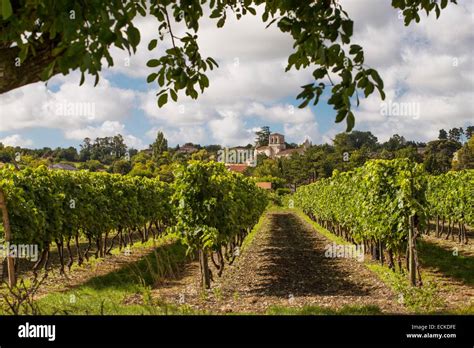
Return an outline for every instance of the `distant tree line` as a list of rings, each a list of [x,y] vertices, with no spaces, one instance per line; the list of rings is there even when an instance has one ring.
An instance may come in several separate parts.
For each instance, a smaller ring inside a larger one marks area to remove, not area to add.
[[[358,131],[337,134],[334,138],[332,144],[313,145],[302,154],[295,153],[289,158],[270,159],[263,155],[257,156],[257,166],[248,168],[245,174],[258,177],[272,182],[274,187],[282,190],[331,176],[334,170],[347,171],[363,165],[369,159],[380,159],[408,158],[413,161],[424,164],[428,172],[437,175],[451,170],[474,169],[474,148],[473,125],[465,128],[453,128],[449,130],[440,129],[438,139],[426,143],[407,140],[399,134],[394,134],[388,141],[380,143],[375,135],[370,132]],[[221,149],[220,145],[201,146],[197,144],[187,143],[182,146],[169,147],[164,134],[159,131],[154,142],[147,149],[139,151],[127,146],[122,135],[92,139],[86,137],[77,151],[76,147],[30,149],[0,145],[0,162],[7,163],[17,162],[21,166],[29,166],[50,165],[56,163],[68,163],[79,169],[86,169],[90,171],[105,171],[126,175],[150,177],[158,177],[165,181],[173,181],[176,165],[184,163],[191,159],[206,161],[217,160],[217,152]],[[263,127],[256,133],[255,146],[267,145],[270,127]],[[287,148],[296,148],[297,144],[287,144]],[[247,148],[253,147],[248,143]]]
[[[473,126],[469,126],[464,130],[460,128],[453,128],[448,131],[440,130],[438,139],[426,143],[407,140],[399,134],[394,134],[388,141],[380,143],[375,135],[370,132],[358,131],[337,134],[333,140],[333,144],[312,145],[304,154],[295,153],[289,158],[270,159],[263,155],[259,155],[257,159],[257,167],[248,169],[246,174],[268,179],[270,177],[282,179],[289,185],[295,187],[299,185],[309,183],[321,178],[330,177],[334,170],[347,171],[363,165],[369,159],[384,159],[407,158],[415,162],[424,164],[428,172],[435,175],[444,173],[450,170],[474,169],[474,147]],[[267,133],[265,128],[256,133],[258,142]]]

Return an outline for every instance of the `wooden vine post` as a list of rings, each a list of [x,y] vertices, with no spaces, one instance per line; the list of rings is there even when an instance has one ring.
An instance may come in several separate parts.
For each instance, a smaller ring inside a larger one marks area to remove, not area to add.
[[[409,278],[411,286],[416,286],[417,284],[416,274],[417,270],[416,247],[416,240],[417,236],[415,233],[415,216],[412,212],[409,217],[408,246],[409,250],[408,257],[409,257],[408,264]],[[410,183],[410,191],[413,196],[414,190],[414,181],[415,175],[413,167],[410,172],[411,172]],[[412,195],[411,199],[415,199]]]
[[[414,216],[412,215],[409,219],[409,234],[408,238],[409,258],[409,275],[410,283],[412,286],[416,286],[416,271],[415,256],[415,252],[416,242],[414,232]]]
[[[2,212],[3,226],[4,227],[5,241],[8,246],[12,239],[11,231],[10,226],[7,207],[5,197],[3,192],[0,188],[0,208]],[[16,279],[14,265],[14,259],[10,256],[8,250],[7,262],[8,282],[10,287],[16,286]]]
[[[201,248],[200,250],[199,248],[199,258],[201,274],[201,284],[204,289],[209,289],[211,284],[210,273],[208,262],[208,257],[206,251]]]

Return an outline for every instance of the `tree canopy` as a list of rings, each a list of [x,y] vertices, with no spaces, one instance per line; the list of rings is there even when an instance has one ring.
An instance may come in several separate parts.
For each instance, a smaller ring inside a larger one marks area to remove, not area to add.
[[[217,27],[224,27],[228,15],[234,15],[238,19],[246,15],[257,15],[257,7],[261,6],[261,20],[269,26],[275,24],[282,32],[290,34],[294,42],[294,52],[289,56],[286,70],[312,67],[314,82],[303,86],[297,98],[301,100],[301,108],[312,102],[316,105],[327,86],[332,90],[328,103],[337,111],[336,122],[347,121],[347,130],[354,128],[355,118],[351,108],[354,98],[359,105],[359,91],[367,97],[377,89],[382,99],[385,98],[383,81],[376,70],[364,65],[364,52],[361,46],[351,43],[353,32],[353,21],[337,0],[292,1],[286,0],[265,1],[261,0],[190,0],[184,1],[162,0],[115,0],[111,1],[93,0],[84,1],[70,0],[0,0],[0,94],[37,81],[46,81],[56,74],[67,74],[74,70],[81,71],[80,85],[85,82],[85,74],[93,74],[97,85],[103,65],[114,66],[114,60],[110,53],[113,46],[134,55],[141,38],[140,32],[134,24],[136,17],[150,15],[156,17],[158,30],[157,37],[148,43],[148,49],[155,52],[159,41],[171,40],[171,47],[162,55],[148,61],[147,66],[156,70],[148,75],[147,82],[158,84],[157,102],[160,108],[170,100],[177,101],[180,90],[195,100],[210,84],[206,72],[217,67],[217,62],[211,57],[203,58],[199,52],[198,37],[200,24],[206,15],[215,20]],[[425,11],[428,15],[434,11],[437,17],[450,2],[456,4],[456,0],[392,0],[392,6],[402,13],[406,25],[420,21],[420,12]],[[176,34],[175,26],[186,26],[185,34],[179,38]],[[329,86],[322,82],[326,76],[330,81]]]
[[[260,130],[255,133],[256,137],[255,142],[257,147],[258,146],[265,146],[269,144],[270,128],[269,126],[264,126],[260,128]]]
[[[153,160],[158,161],[160,157],[168,148],[168,144],[167,140],[164,136],[163,132],[159,131],[156,138],[154,143],[150,145],[151,150],[152,148],[153,154]]]

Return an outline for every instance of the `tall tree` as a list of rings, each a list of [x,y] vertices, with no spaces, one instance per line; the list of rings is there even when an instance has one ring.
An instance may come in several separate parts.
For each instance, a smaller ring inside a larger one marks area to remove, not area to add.
[[[168,150],[168,144],[167,140],[164,136],[163,132],[159,131],[155,140],[153,144],[150,145],[153,154],[153,158],[157,163],[160,158],[164,152]]]
[[[382,147],[383,147],[390,151],[394,151],[398,150],[402,148],[406,145],[406,140],[404,137],[397,134],[394,134],[387,142],[382,145]]]
[[[15,157],[15,150],[13,147],[9,146],[4,146],[0,141],[0,162],[7,163],[8,163],[12,162]]]
[[[57,148],[57,149],[53,151],[53,156],[56,162],[57,161],[77,161],[78,157],[78,154],[76,148],[72,147],[67,147],[69,148]]]
[[[468,140],[471,139],[472,136],[474,132],[474,126],[467,126],[465,130],[465,135]]]
[[[457,151],[455,158],[453,162],[453,169],[457,170],[470,169],[474,169],[474,137],[471,137],[468,142],[465,143],[461,149]]]
[[[255,133],[256,135],[256,140],[255,138],[256,145],[257,147],[261,146],[265,146],[269,144],[270,127],[268,126],[262,126],[260,130]]]
[[[111,139],[112,152],[116,159],[120,159],[126,155],[127,151],[127,145],[126,145],[122,135],[118,134]]]
[[[453,141],[460,142],[463,134],[463,129],[461,128],[453,128],[449,130],[448,135],[448,139]]]
[[[461,148],[461,143],[451,140],[436,140],[434,141],[428,142],[426,149],[425,154],[424,164],[427,171],[433,174],[441,174],[446,172],[451,169],[454,153]]]
[[[135,54],[142,35],[134,25],[138,16],[150,15],[156,19],[157,34],[148,44],[148,49],[157,53],[156,57],[149,60],[146,66],[155,69],[147,78],[148,83],[158,83],[161,89],[157,94],[158,107],[163,106],[170,99],[177,101],[179,90],[194,99],[210,85],[206,72],[218,66],[212,57],[204,58],[200,53],[198,42],[199,29],[205,15],[216,21],[217,27],[224,27],[228,15],[235,14],[237,19],[249,14],[257,15],[256,7],[260,6],[262,22],[270,24],[275,23],[281,32],[289,33],[293,41],[294,52],[289,56],[286,70],[312,67],[315,81],[304,86],[297,98],[302,100],[301,108],[312,102],[316,105],[327,86],[322,81],[332,74],[336,83],[330,85],[332,95],[328,102],[336,109],[336,122],[346,121],[348,131],[353,128],[355,121],[351,108],[352,96],[359,100],[358,95],[363,93],[367,97],[377,89],[382,99],[385,98],[383,82],[376,70],[365,65],[363,48],[351,42],[354,24],[340,2],[335,0],[305,1],[276,0],[272,1],[257,0],[237,1],[190,0],[186,1],[162,0],[111,1],[91,0],[81,2],[69,0],[2,0],[0,8],[0,69],[2,77],[0,81],[0,94],[37,81],[45,81],[60,73],[65,75],[76,69],[81,72],[80,85],[85,81],[85,74],[93,74],[97,85],[103,64],[115,65],[111,53],[114,49],[125,50],[130,54]],[[437,17],[448,4],[456,4],[456,0],[431,1],[427,0],[393,0],[392,5],[403,17],[406,26],[413,21],[420,22],[420,12],[435,13]],[[171,42],[169,49],[158,48],[158,39]]]
[[[353,131],[350,133],[340,133],[335,136],[334,143],[335,148],[337,152],[341,153],[347,151],[351,151],[355,150],[360,149],[364,146],[370,150],[374,150],[378,145],[378,139],[369,131],[366,132],[362,131]]]
[[[280,168],[277,160],[269,159],[264,159],[261,164],[256,167],[252,174],[253,176],[258,177],[265,177],[269,176],[276,177],[283,177],[283,175]]]
[[[311,163],[306,160],[305,156],[295,153],[289,158],[280,158],[283,176],[289,184],[292,184],[295,190],[299,185],[308,183],[312,181],[311,168]]]
[[[80,146],[81,148],[80,152],[79,157],[81,161],[94,160],[99,161],[104,164],[111,164],[115,160],[123,158],[127,151],[127,147],[125,143],[122,135],[118,134],[118,135],[111,137],[99,137],[95,139],[93,143],[90,138],[85,138],[83,142]]]
[[[83,140],[83,144],[80,145],[81,151],[80,149],[79,157],[80,161],[84,162],[89,160],[91,159],[92,151],[92,146],[91,139],[87,137]]]
[[[439,134],[438,139],[440,140],[444,140],[448,139],[448,135],[446,131],[443,129],[442,128],[439,132]]]

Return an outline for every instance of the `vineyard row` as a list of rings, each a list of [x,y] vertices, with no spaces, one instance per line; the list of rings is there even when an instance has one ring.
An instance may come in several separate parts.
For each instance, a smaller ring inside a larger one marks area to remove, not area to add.
[[[197,161],[178,169],[174,183],[168,184],[155,179],[123,176],[118,174],[60,171],[51,171],[44,167],[16,171],[11,165],[0,169],[0,189],[5,197],[12,237],[10,242],[17,244],[37,244],[42,254],[33,267],[35,273],[41,266],[47,267],[51,245],[56,243],[61,263],[61,273],[66,266],[71,267],[74,261],[71,245],[76,248],[77,263],[81,264],[95,243],[95,257],[102,257],[110,253],[115,241],[121,248],[133,242],[132,235],[138,233],[143,241],[169,230],[177,232],[191,252],[199,252],[204,285],[209,286],[212,276],[206,262],[210,256],[221,274],[225,260],[232,262],[245,236],[256,223],[266,206],[266,194],[251,180],[239,174],[229,172],[221,163],[202,163]],[[80,251],[79,240],[88,240],[86,251]],[[64,249],[68,251],[69,259],[65,266]]]
[[[467,243],[466,225],[474,226],[474,171],[452,172],[435,177],[428,176],[422,165],[404,159],[395,160],[376,160],[367,162],[364,166],[353,171],[340,173],[336,171],[333,176],[299,188],[291,198],[296,206],[300,207],[308,216],[334,233],[353,243],[362,243],[373,258],[382,262],[386,259],[389,267],[395,268],[395,258],[401,271],[402,267],[402,257],[406,255],[406,267],[409,271],[411,284],[421,283],[416,250],[416,241],[419,234],[428,231],[429,221],[434,218],[448,220],[450,224],[459,223],[459,240]]]

